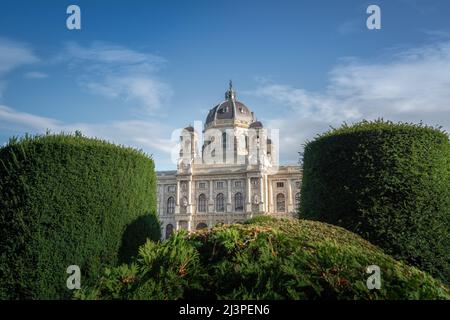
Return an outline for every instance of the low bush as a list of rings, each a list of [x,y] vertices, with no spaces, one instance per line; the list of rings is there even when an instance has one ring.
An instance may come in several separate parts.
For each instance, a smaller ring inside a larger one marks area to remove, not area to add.
[[[216,299],[420,299],[450,299],[449,289],[429,275],[394,259],[358,236],[341,228],[314,221],[282,220],[265,218],[241,225],[225,225],[189,234],[180,231],[163,243],[148,242],[140,249],[138,258],[131,264],[107,269],[94,287],[83,288],[75,294],[77,299],[195,299],[199,298]],[[381,290],[369,290],[366,284],[367,278],[366,267],[377,264],[381,270]]]

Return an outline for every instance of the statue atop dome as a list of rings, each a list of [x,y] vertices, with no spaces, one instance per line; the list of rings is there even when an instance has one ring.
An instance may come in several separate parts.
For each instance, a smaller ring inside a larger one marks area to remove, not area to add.
[[[228,100],[235,100],[236,98],[236,93],[233,88],[232,80],[230,80],[229,83],[229,89],[230,90],[226,91],[225,95],[225,99]]]

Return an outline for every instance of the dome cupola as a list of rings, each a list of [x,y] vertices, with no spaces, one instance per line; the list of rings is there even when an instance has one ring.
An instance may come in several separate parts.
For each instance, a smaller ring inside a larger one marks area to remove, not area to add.
[[[205,125],[205,129],[212,127],[239,126],[247,127],[248,128],[250,124],[254,122],[254,116],[248,107],[241,102],[236,100],[236,93],[234,89],[231,80],[228,89],[225,94],[225,100],[210,110],[206,119]]]

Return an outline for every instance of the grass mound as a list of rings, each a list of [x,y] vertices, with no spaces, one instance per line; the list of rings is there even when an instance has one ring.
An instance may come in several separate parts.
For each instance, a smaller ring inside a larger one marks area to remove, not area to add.
[[[75,296],[80,299],[194,299],[198,298],[221,299],[449,299],[449,290],[442,283],[423,272],[394,259],[358,236],[341,228],[314,221],[279,220],[265,218],[252,220],[243,225],[229,225],[216,227],[211,230],[203,230],[190,234],[179,232],[163,243],[147,242],[140,250],[138,258],[132,264],[108,269],[94,287],[81,289]],[[369,290],[365,284],[369,275],[365,271],[368,265],[378,265],[381,270],[381,290]]]

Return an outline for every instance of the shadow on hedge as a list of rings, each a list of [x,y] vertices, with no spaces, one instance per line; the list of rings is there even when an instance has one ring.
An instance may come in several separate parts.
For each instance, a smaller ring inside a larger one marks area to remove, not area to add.
[[[138,252],[139,247],[145,244],[148,238],[153,241],[158,241],[161,237],[161,233],[160,224],[155,214],[144,214],[136,219],[127,226],[122,236],[122,241],[121,246],[119,250],[119,263],[127,263],[131,262],[132,258],[136,256]]]

